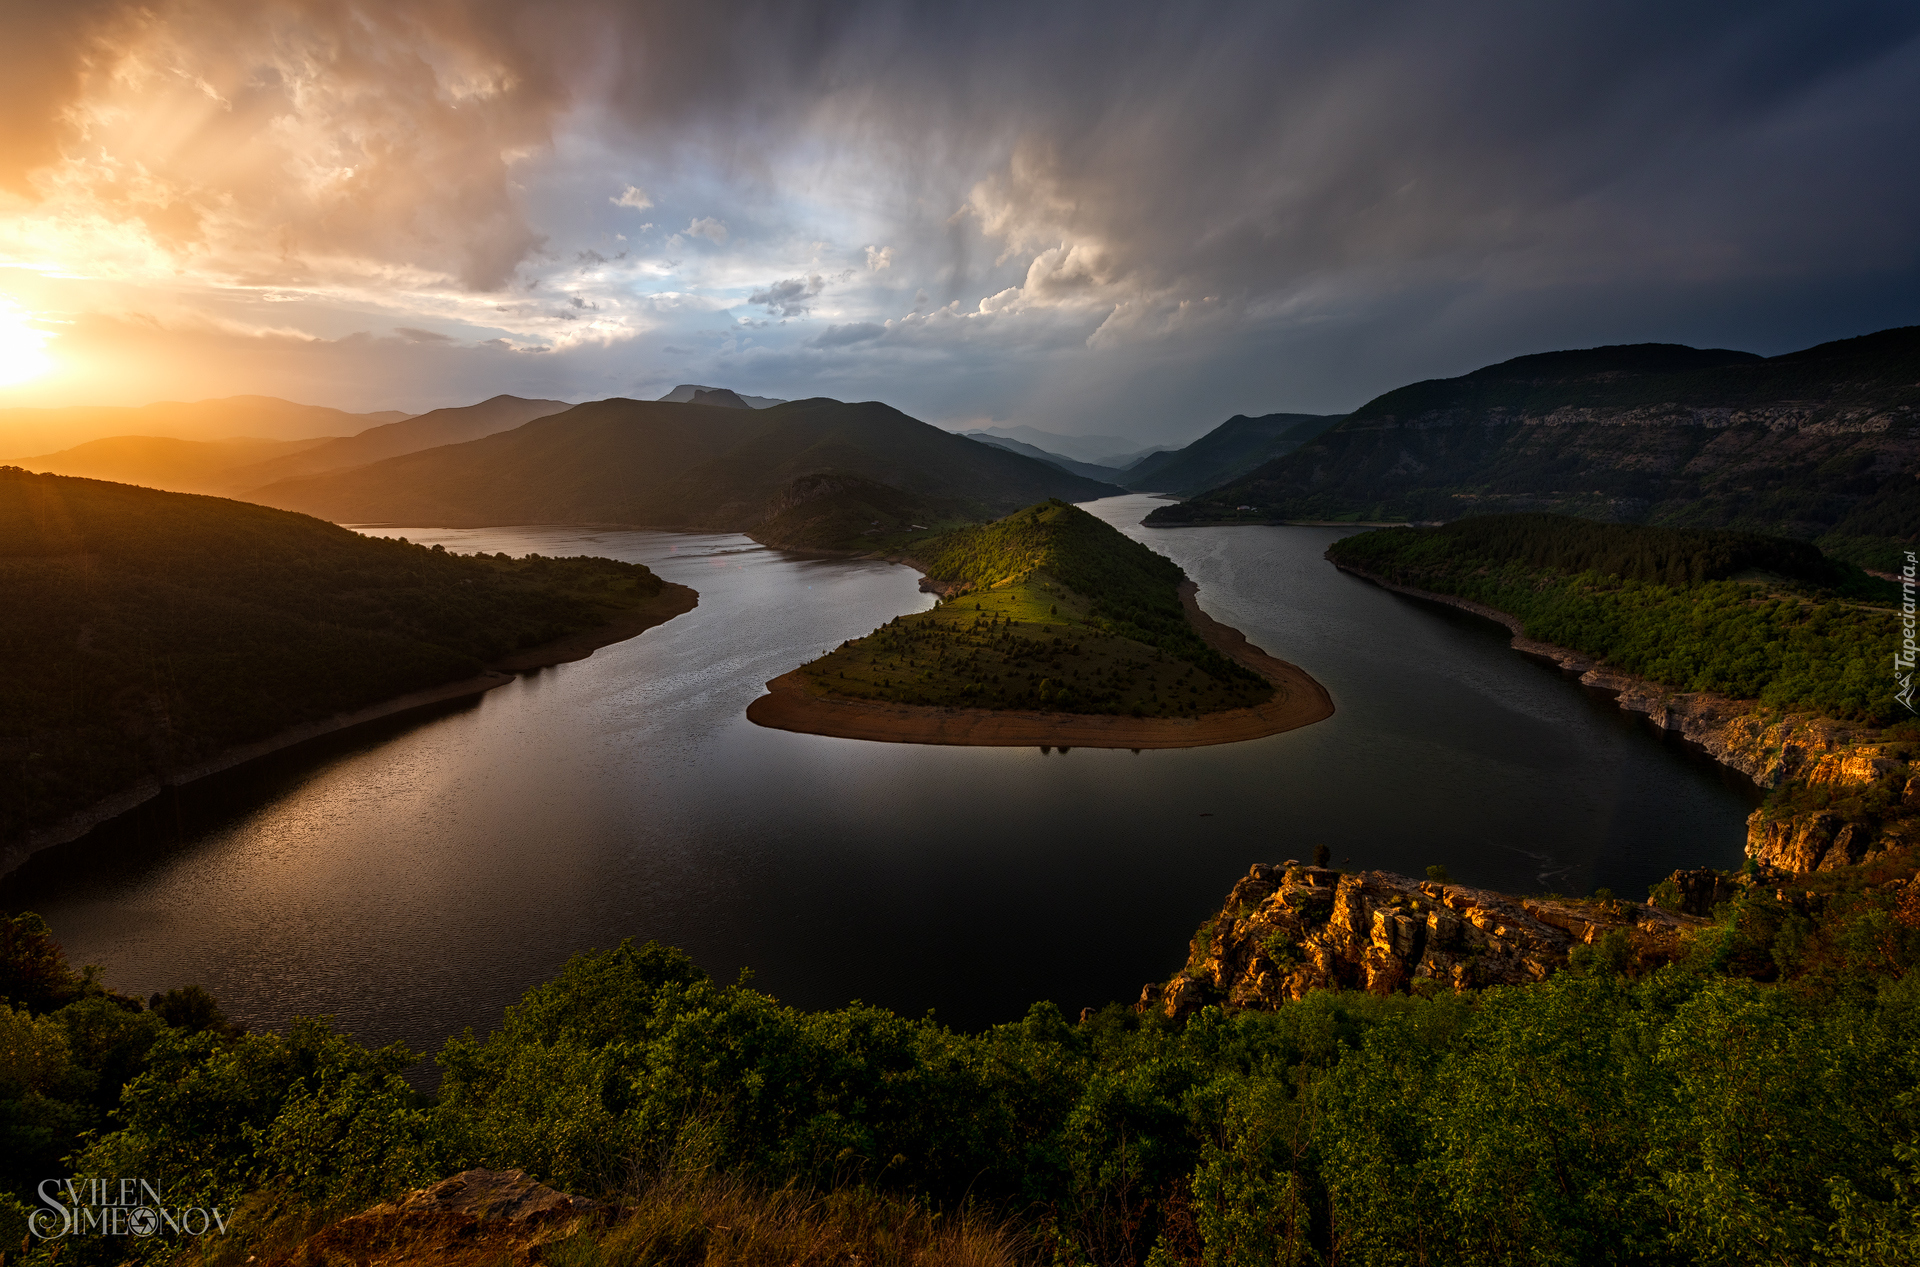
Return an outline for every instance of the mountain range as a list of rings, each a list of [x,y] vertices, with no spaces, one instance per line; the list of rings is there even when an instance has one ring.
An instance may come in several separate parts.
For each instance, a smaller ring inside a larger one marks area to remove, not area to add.
[[[1337,424],[1343,416],[1277,413],[1254,417],[1237,415],[1182,449],[1157,451],[1137,460],[1122,473],[1117,481],[1134,490],[1190,495],[1218,486],[1293,450]]]
[[[399,421],[411,416],[399,410],[360,414],[261,396],[239,396],[195,402],[158,402],[142,406],[84,406],[0,409],[0,454],[44,454],[106,437],[138,436],[196,440],[233,439],[294,440],[355,435],[370,427]]]
[[[1047,462],[1065,471],[1105,482],[1124,483],[1122,472],[1119,468],[1078,461],[1055,452],[1016,440],[979,431],[963,433],[968,439]]]
[[[1665,344],[1615,346],[1520,357],[1458,377],[1412,384],[1376,398],[1301,448],[1188,501],[1158,509],[1146,521],[1158,525],[1295,520],[1446,520],[1499,511],[1553,511],[1604,520],[1747,529],[1815,540],[1827,551],[1869,567],[1889,568],[1920,532],[1920,328],[1907,326],[1776,356]]]
[[[711,531],[748,531],[779,517],[792,524],[798,508],[816,502],[815,512],[847,500],[886,514],[863,521],[880,529],[993,516],[1051,497],[1082,501],[1123,491],[1025,456],[984,445],[925,424],[879,402],[850,404],[817,397],[758,409],[616,398],[581,405],[478,440],[412,453],[344,471],[281,481],[251,493],[248,499],[340,522],[454,526],[568,522]],[[839,545],[841,541],[809,540],[790,544]],[[843,527],[853,522],[842,514],[828,517]]]
[[[992,438],[1013,440],[1044,451],[1051,455],[1117,470],[1123,469],[1147,455],[1173,446],[1161,445],[1141,446],[1137,439],[1103,435],[1068,436],[1025,425],[1010,427],[990,427],[961,433],[976,439]]]
[[[523,399],[504,395],[471,406],[441,409],[415,416],[401,415],[351,436],[288,440],[246,438],[201,440],[148,435],[118,435],[90,441],[56,453],[12,459],[9,463],[32,471],[132,483],[172,491],[238,496],[281,479],[352,467],[423,449],[480,438],[571,407],[567,402]],[[388,415],[336,415],[341,418],[384,417]]]

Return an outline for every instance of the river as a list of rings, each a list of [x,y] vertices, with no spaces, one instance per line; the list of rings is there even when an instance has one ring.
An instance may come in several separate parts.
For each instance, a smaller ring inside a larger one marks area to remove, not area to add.
[[[1339,866],[1418,874],[1439,862],[1458,880],[1508,890],[1583,893],[1602,885],[1634,898],[1675,867],[1738,863],[1752,787],[1556,669],[1512,652],[1492,622],[1388,592],[1337,571],[1320,556],[1346,530],[1314,528],[1143,529],[1137,522],[1155,502],[1135,495],[1087,507],[1180,564],[1199,584],[1202,607],[1327,685],[1339,711],[1328,721],[1263,740],[1196,750],[1070,752],[875,744],[760,729],[742,716],[764,681],[898,614],[930,605],[911,570],[878,562],[801,559],[736,536],[546,528],[399,531],[452,550],[599,554],[643,563],[701,593],[698,610],[582,661],[539,671],[474,700],[318,741],[185,788],[30,861],[0,882],[0,905],[45,914],[75,963],[99,963],[114,986],[142,994],[192,982],[210,989],[237,1020],[277,1029],[299,1014],[330,1014],[361,1039],[433,1049],[450,1033],[494,1027],[503,1008],[581,949],[650,938],[683,947],[719,979],[751,969],[757,986],[796,1006],[835,1007],[855,998],[969,1028],[1015,1018],[1043,997],[1069,1010],[1132,998],[1183,962],[1187,939],[1251,862],[1310,857],[1325,842]]]

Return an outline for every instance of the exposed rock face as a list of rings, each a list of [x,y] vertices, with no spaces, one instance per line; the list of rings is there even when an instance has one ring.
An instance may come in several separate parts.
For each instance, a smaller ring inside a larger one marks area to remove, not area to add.
[[[1587,685],[1613,693],[1622,710],[1645,714],[1654,724],[1701,747],[1711,757],[1769,790],[1800,781],[1812,786],[1861,787],[1911,771],[1909,764],[1876,728],[1808,714],[1777,714],[1755,702],[1702,692],[1680,692],[1606,666],[1590,655],[1526,638],[1518,618],[1473,601],[1394,583],[1364,570],[1335,565],[1391,590],[1465,609],[1504,624],[1513,632],[1512,647],[1524,653],[1553,661]],[[1747,854],[1759,863],[1792,872],[1808,872],[1870,862],[1901,843],[1902,832],[1885,821],[1849,820],[1826,810],[1778,819],[1762,809],[1749,816]],[[1901,805],[1906,810],[1920,809],[1920,775],[1909,775]]]
[[[1178,1018],[1209,1002],[1266,1009],[1322,989],[1364,989],[1385,994],[1424,979],[1455,990],[1536,981],[1565,966],[1574,946],[1595,944],[1620,929],[1630,958],[1646,967],[1671,960],[1685,949],[1688,931],[1705,922],[1691,916],[1623,904],[1519,898],[1462,885],[1424,882],[1378,870],[1351,874],[1291,862],[1281,865],[1255,864],[1233,889],[1222,912],[1194,938],[1186,969],[1165,985],[1145,988],[1139,1006]]]
[[[323,1267],[334,1264],[367,1267],[388,1264],[430,1264],[434,1267],[515,1267],[538,1260],[540,1247],[573,1234],[585,1222],[611,1213],[602,1203],[557,1192],[517,1170],[493,1171],[475,1168],[340,1221],[311,1236],[292,1253],[269,1267]]]
[[[1676,913],[1700,917],[1710,916],[1716,906],[1731,900],[1739,891],[1739,885],[1720,872],[1709,869],[1675,871],[1671,879],[1680,896]],[[1654,900],[1649,905],[1659,905]]]

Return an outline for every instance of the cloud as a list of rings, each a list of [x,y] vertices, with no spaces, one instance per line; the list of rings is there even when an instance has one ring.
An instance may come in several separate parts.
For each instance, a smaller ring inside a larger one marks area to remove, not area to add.
[[[395,332],[410,342],[419,343],[449,343],[454,342],[453,337],[437,332],[423,329],[408,327],[396,327]]]
[[[825,348],[840,347],[875,340],[886,334],[886,327],[875,323],[863,322],[832,326],[811,341],[814,346]]]
[[[1031,6],[988,0],[960,11],[859,0],[808,6],[717,0],[694,11],[657,0],[393,0],[367,7],[313,0],[65,0],[0,16],[0,265],[30,263],[46,309],[237,312],[273,302],[272,327],[329,337],[331,384],[355,384],[350,358],[412,357],[450,393],[468,390],[453,351],[427,342],[331,340],[340,329],[455,330],[462,350],[496,337],[554,352],[488,362],[547,377],[517,385],[544,394],[634,381],[622,357],[659,356],[645,371],[698,379],[723,313],[751,303],[783,321],[728,353],[777,396],[860,389],[938,415],[1036,419],[1103,430],[1239,411],[1348,408],[1380,389],[1544,347],[1661,339],[1777,350],[1920,317],[1920,171],[1885,156],[1920,151],[1920,9],[1890,0],[1727,6],[1648,0],[1326,6],[1291,0],[1223,0],[1204,16],[1142,0]],[[636,213],[656,206],[709,211],[611,268]],[[158,356],[138,362],[156,391],[186,391]],[[233,342],[234,366],[260,366],[257,342]],[[208,352],[206,395],[233,390]]]
[[[806,313],[813,298],[819,294],[825,285],[823,279],[818,273],[805,278],[792,278],[777,282],[751,293],[748,298],[749,303],[766,306],[770,310],[791,318]]]

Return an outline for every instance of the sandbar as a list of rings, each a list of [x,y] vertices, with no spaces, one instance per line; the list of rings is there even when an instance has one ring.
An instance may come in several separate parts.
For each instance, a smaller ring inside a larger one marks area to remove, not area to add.
[[[1260,705],[1188,717],[1138,717],[1100,714],[942,707],[834,699],[810,694],[803,670],[795,670],[767,682],[769,693],[755,700],[747,709],[747,719],[765,727],[801,733],[884,742],[1009,747],[1042,746],[1145,749],[1199,747],[1258,739],[1309,725],[1333,715],[1335,706],[1325,688],[1298,666],[1271,656],[1249,642],[1241,632],[1212,619],[1197,606],[1195,583],[1180,585],[1181,600],[1196,631],[1217,650],[1261,674],[1275,687],[1275,696]]]

